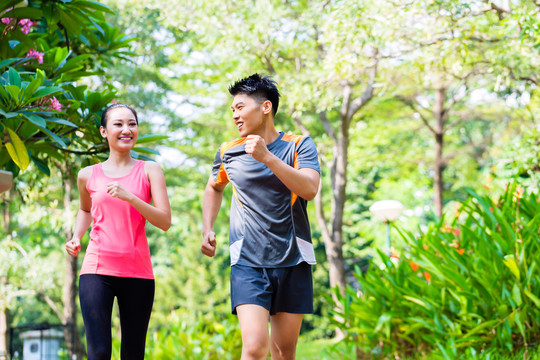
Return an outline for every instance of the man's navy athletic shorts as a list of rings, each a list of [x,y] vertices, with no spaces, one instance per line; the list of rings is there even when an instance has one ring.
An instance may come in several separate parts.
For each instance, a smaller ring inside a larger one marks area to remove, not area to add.
[[[236,315],[236,306],[244,304],[252,304],[259,305],[267,309],[271,315],[281,312],[304,314],[313,313],[313,290],[311,266],[304,261],[296,266],[280,268],[258,268],[240,265],[236,264],[231,267],[231,297],[232,313]]]

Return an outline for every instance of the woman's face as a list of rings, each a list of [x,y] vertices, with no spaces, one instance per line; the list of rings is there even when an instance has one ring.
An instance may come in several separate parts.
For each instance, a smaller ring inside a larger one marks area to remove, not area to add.
[[[138,134],[138,128],[137,121],[134,114],[130,109],[123,107],[119,107],[110,110],[107,114],[106,121],[106,127],[100,127],[100,131],[103,137],[108,140],[109,147],[119,150],[131,150],[134,146],[137,140]]]

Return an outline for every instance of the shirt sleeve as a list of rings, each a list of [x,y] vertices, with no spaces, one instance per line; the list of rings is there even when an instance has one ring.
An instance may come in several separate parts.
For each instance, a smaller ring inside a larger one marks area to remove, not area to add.
[[[298,162],[298,168],[311,168],[319,172],[321,172],[319,163],[318,154],[315,144],[311,137],[304,137],[300,142],[297,148]]]
[[[213,163],[212,172],[212,177],[214,181],[218,184],[223,185],[227,184],[230,181],[223,165],[222,156],[221,151],[222,147],[219,148],[217,152]]]

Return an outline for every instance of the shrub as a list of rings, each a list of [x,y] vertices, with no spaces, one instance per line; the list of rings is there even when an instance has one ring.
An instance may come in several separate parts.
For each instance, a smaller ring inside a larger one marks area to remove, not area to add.
[[[343,310],[339,315],[343,319],[337,324],[348,333],[340,345],[344,348],[356,347],[357,356],[371,358],[375,355],[409,355],[413,353],[433,353],[449,359],[465,355],[471,358],[491,356],[537,345],[540,338],[540,256],[540,201],[537,193],[529,193],[517,185],[511,185],[497,201],[469,190],[471,197],[461,205],[457,215],[449,224],[442,220],[437,224],[432,224],[424,234],[401,233],[409,248],[406,253],[389,256],[379,252],[381,267],[372,266],[364,276],[357,270],[356,275],[360,283],[360,291],[348,288],[344,296],[339,296]]]
[[[204,360],[239,359],[241,354],[241,336],[239,327],[235,316],[231,315],[223,320],[212,320],[200,319],[194,323],[179,322],[171,321],[171,326],[152,333],[148,333],[145,358],[157,360],[191,359]],[[115,341],[113,354],[113,358],[120,358],[120,341]]]

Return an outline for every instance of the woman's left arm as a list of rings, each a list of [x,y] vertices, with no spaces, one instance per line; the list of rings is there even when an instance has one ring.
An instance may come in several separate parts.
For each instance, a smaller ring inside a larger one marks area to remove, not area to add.
[[[108,185],[108,192],[111,196],[119,198],[128,202],[145,218],[153,225],[165,231],[169,229],[171,225],[171,213],[164,175],[160,165],[154,162],[146,161],[144,165],[150,184],[153,206],[147,203],[122,187],[118,182],[113,182]]]

